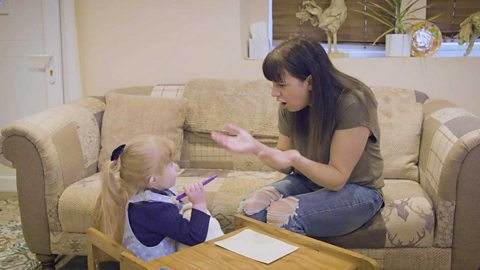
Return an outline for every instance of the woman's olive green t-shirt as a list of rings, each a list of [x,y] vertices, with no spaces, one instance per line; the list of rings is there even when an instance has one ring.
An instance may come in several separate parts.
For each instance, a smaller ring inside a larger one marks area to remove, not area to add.
[[[382,175],[383,167],[383,160],[380,151],[380,134],[376,106],[368,102],[365,105],[355,94],[350,91],[343,91],[338,100],[335,115],[335,123],[334,130],[341,130],[364,126],[370,130],[370,134],[365,148],[357,164],[354,168],[348,181],[350,183],[354,183],[379,189],[383,187],[384,183]],[[307,156],[308,131],[291,130],[291,115],[285,109],[279,109],[279,121],[278,125],[280,133],[292,139],[293,148],[299,151],[303,156]],[[321,149],[319,156],[313,158],[314,161],[325,164],[329,164],[330,148],[333,134],[324,134],[322,141],[316,146]]]

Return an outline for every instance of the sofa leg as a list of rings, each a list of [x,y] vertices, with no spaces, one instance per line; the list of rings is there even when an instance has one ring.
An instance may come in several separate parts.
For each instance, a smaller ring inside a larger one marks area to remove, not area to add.
[[[49,269],[55,269],[55,260],[57,256],[58,255],[52,254],[35,254],[38,261],[40,261],[42,266],[42,269],[46,270]]]

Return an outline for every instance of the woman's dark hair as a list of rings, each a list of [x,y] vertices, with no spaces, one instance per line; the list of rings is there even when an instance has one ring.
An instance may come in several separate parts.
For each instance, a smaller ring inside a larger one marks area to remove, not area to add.
[[[292,136],[298,132],[308,135],[308,151],[307,156],[311,159],[318,159],[319,147],[314,147],[322,142],[323,136],[330,137],[333,135],[335,124],[335,115],[337,108],[337,102],[342,91],[352,91],[363,103],[372,102],[376,105],[376,102],[372,92],[365,84],[354,78],[337,70],[331,62],[321,44],[305,37],[294,37],[284,42],[278,46],[267,55],[262,66],[264,75],[267,80],[283,84],[285,76],[285,72],[298,79],[304,81],[311,75],[312,90],[310,93],[310,105],[297,112],[286,112],[292,120],[291,132]],[[325,163],[328,160],[318,160]]]

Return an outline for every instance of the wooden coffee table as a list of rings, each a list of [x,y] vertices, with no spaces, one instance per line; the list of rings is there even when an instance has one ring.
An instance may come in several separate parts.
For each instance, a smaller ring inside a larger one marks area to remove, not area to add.
[[[311,238],[295,233],[240,215],[235,215],[235,224],[236,230],[221,237],[177,252],[167,256],[162,257],[150,262],[157,267],[168,267],[176,270],[185,269],[287,269],[380,269],[379,264],[371,258],[355,252],[342,248]],[[225,249],[214,244],[216,241],[230,237],[246,229],[247,228],[299,247],[297,250],[270,264],[265,264]]]

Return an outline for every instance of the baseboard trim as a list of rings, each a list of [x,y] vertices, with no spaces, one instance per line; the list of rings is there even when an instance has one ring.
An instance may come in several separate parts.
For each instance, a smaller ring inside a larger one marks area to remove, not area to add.
[[[17,190],[16,181],[16,177],[14,176],[10,176],[0,175],[0,192],[16,192]]]

